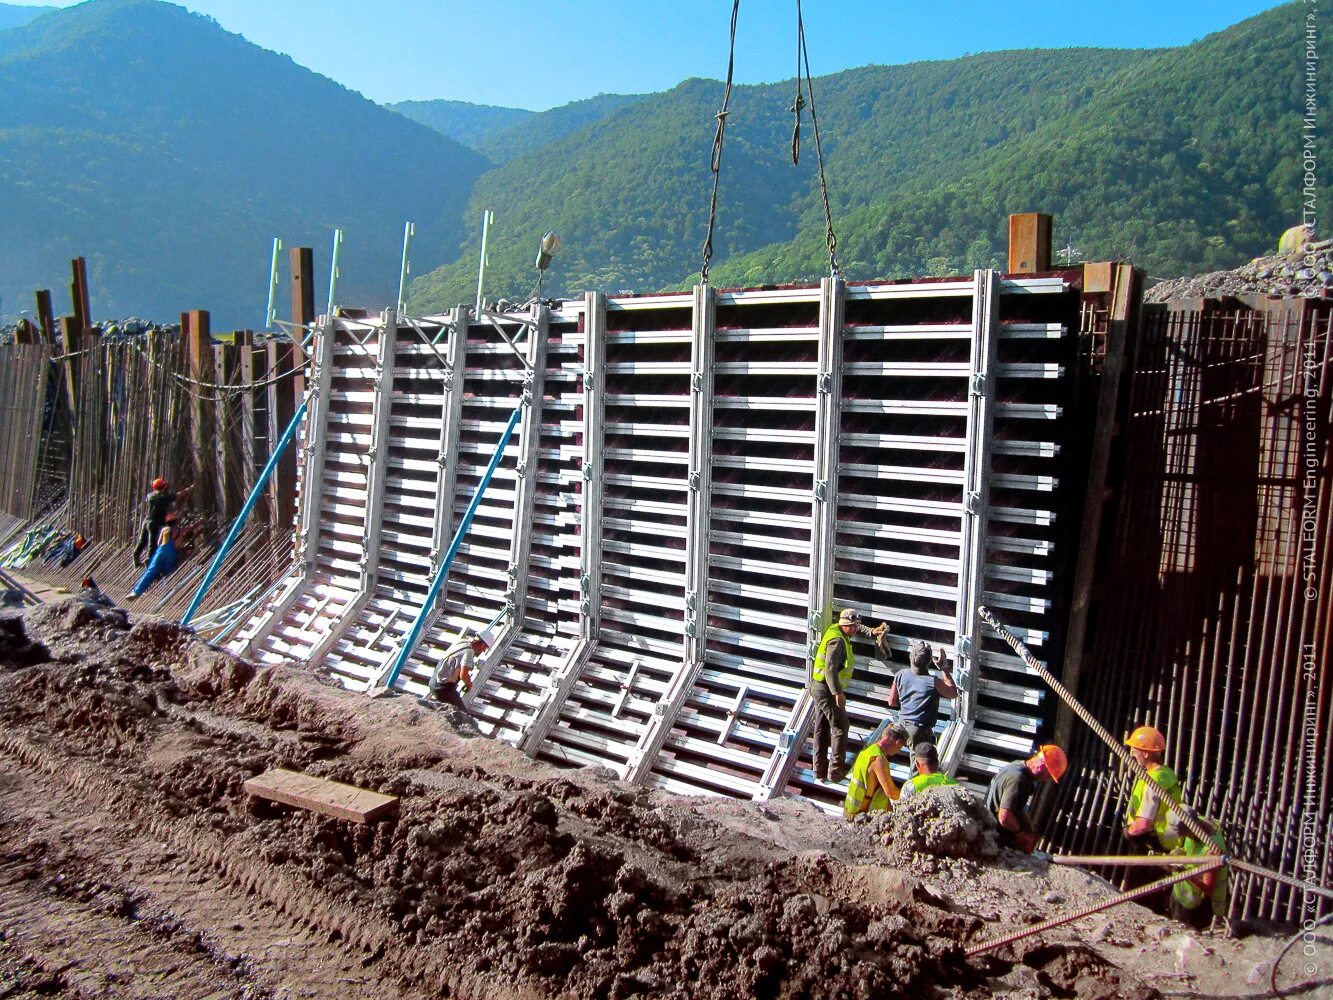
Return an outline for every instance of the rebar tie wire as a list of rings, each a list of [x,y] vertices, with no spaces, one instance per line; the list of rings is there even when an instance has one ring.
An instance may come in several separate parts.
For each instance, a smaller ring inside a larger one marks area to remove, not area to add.
[[[1033,671],[1037,673],[1137,777],[1163,788],[1144,767],[1138,763],[1110,733],[1025,646],[1011,631],[998,621],[986,607],[980,607],[977,612],[983,621],[993,629]],[[1333,900],[1333,890],[1316,883],[1303,881],[1245,860],[1229,856],[1226,860],[1232,868],[1285,884],[1306,893]],[[1183,801],[1178,810],[1183,826],[1203,844],[1208,845],[1206,853],[1213,856],[1220,856],[1220,851],[1190,805]]]
[[[730,24],[730,36],[728,66],[722,105],[716,116],[716,129],[710,157],[710,168],[713,175],[713,181],[706,237],[702,251],[701,284],[708,285],[710,265],[713,253],[713,236],[715,227],[721,160],[725,136],[726,121],[729,114],[729,103],[733,84],[735,43],[740,0],[733,0]]]

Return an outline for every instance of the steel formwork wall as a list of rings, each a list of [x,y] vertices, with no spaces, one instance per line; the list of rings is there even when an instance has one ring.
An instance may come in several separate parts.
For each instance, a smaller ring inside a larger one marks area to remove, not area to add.
[[[939,736],[955,767],[979,776],[1029,750],[1046,718],[1042,690],[1024,667],[976,635],[975,606],[984,602],[1010,615],[1019,634],[1042,656],[1063,612],[1058,510],[1081,509],[1081,475],[1068,476],[1069,444],[1082,425],[1066,418],[1079,333],[1080,299],[1073,273],[1012,281],[981,271],[973,279],[848,287],[833,278],[816,288],[587,299],[522,313],[332,322],[333,354],[320,370],[302,483],[319,484],[320,506],[307,505],[304,551],[312,554],[237,640],[266,659],[320,657],[351,687],[375,687],[404,642],[447,543],[513,408],[523,417],[396,686],[420,694],[433,663],[462,630],[498,620],[502,639],[481,664],[470,704],[484,730],[552,761],[608,766],[628,780],[684,792],[754,797],[796,793],[834,809],[843,792],[813,778],[802,737],[811,718],[805,680],[814,643],[835,608],[849,604],[890,625],[889,663],[861,647],[849,699],[854,741],[883,718],[889,681],[913,637],[960,649],[961,719],[946,713]]]

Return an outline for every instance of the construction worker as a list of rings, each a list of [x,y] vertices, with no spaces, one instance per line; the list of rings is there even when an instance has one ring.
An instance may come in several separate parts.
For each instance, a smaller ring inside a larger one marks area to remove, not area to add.
[[[166,479],[159,477],[152,481],[151,490],[144,499],[144,516],[139,539],[134,554],[134,566],[139,569],[144,563],[145,552],[147,560],[151,561],[155,553],[161,533],[173,504],[184,501],[193,487],[188,486],[173,494]]]
[[[1171,917],[1198,930],[1207,929],[1216,919],[1226,923],[1229,905],[1229,878],[1227,868],[1221,867],[1173,885],[1169,909]],[[1213,850],[1222,855],[1227,853],[1226,843],[1216,822],[1201,816],[1194,817],[1210,836],[1210,841],[1201,841],[1184,829],[1181,821],[1183,808],[1171,810],[1171,817],[1167,824],[1168,833],[1180,839],[1180,845],[1174,853],[1190,857],[1201,857]]]
[[[476,657],[485,653],[493,637],[489,628],[478,633],[470,630],[448,648],[432,674],[428,684],[431,697],[435,700],[442,701],[466,712],[467,708],[458,689],[460,682],[464,692],[470,691],[472,684],[471,673]]]
[[[103,593],[93,577],[89,576],[83,578],[81,582],[81,589],[78,595],[78,599],[89,605],[100,607],[114,607],[114,602]]]
[[[859,753],[853,765],[844,802],[844,815],[849,821],[860,813],[889,810],[892,802],[899,800],[900,790],[890,774],[889,763],[904,747],[907,737],[906,731],[899,724],[891,724],[882,730],[878,738]]]
[[[1173,805],[1178,805],[1182,800],[1181,784],[1174,771],[1164,765],[1165,738],[1159,730],[1146,725],[1136,728],[1126,742],[1134,759],[1147,770],[1153,781],[1139,778],[1133,787],[1124,821],[1124,835],[1131,843],[1145,851],[1160,849],[1170,851],[1178,845],[1179,837],[1168,832],[1168,825]]]
[[[929,788],[945,786],[955,786],[959,783],[949,775],[939,770],[938,750],[935,744],[930,742],[920,742],[913,749],[913,764],[916,774],[905,783],[901,791],[900,800],[909,798]]]
[[[175,513],[166,515],[151,558],[146,569],[127,596],[131,598],[138,598],[145,592],[160,578],[169,574],[176,568],[178,561],[177,547],[178,531],[178,519]]]
[[[986,807],[996,819],[1000,829],[1001,845],[1013,847],[1029,855],[1034,850],[1037,839],[1036,830],[1028,808],[1028,803],[1039,782],[1058,782],[1066,771],[1068,764],[1066,754],[1057,745],[1041,745],[1037,752],[1026,760],[1013,762],[1000,769],[992,779],[986,797]]]
[[[888,697],[888,708],[898,710],[898,721],[908,732],[908,746],[915,747],[917,742],[933,742],[941,697],[951,699],[957,698],[958,690],[952,675],[952,668],[942,651],[935,655],[930,644],[918,639],[912,642],[909,651],[909,667],[900,670],[895,674]],[[933,665],[942,670],[939,676],[932,675],[929,668]]]
[[[826,629],[817,648],[808,682],[808,688],[816,709],[814,741],[814,773],[817,780],[839,783],[846,777],[846,743],[849,727],[846,711],[846,688],[853,676],[855,664],[852,638],[858,634],[873,638],[877,642],[887,631],[887,623],[872,630],[865,626],[856,610],[847,607],[841,611],[837,621]]]

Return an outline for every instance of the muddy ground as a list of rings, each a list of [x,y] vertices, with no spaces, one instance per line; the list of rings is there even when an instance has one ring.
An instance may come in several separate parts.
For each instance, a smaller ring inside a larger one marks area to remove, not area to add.
[[[969,959],[966,946],[1110,895],[1113,889],[1093,876],[996,850],[986,818],[962,800],[912,815],[847,824],[806,803],[684,799],[624,785],[602,771],[555,771],[403,697],[368,699],[298,670],[253,667],[166,624],[67,602],[0,618],[0,997],[360,998],[883,997],[1116,997],[1268,995],[1269,966],[1281,940],[1192,935],[1132,904]],[[401,796],[395,817],[362,827],[251,798],[242,782],[272,766],[288,767]],[[1302,984],[1302,961],[1289,957],[1278,971],[1282,986]],[[1333,953],[1324,948],[1316,962],[1333,972]],[[1309,997],[1333,982],[1298,988]]]

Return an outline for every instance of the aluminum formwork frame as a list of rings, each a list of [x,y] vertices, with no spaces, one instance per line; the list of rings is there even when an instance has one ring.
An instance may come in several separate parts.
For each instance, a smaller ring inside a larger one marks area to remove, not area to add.
[[[476,665],[472,686],[464,701],[470,706],[484,687],[495,666],[504,656],[510,644],[522,629],[526,612],[526,601],[532,533],[529,529],[536,501],[538,461],[550,314],[547,305],[538,301],[527,324],[528,334],[526,350],[523,356],[525,371],[521,396],[522,414],[519,427],[521,449],[516,468],[516,487],[514,525],[506,574],[508,583],[505,590],[506,620],[497,639]]]
[[[711,508],[714,358],[716,323],[716,296],[710,285],[695,285],[693,295],[690,394],[690,422],[685,570],[685,613],[682,660],[628,759],[625,780],[642,784],[669,735],[704,664],[707,640],[710,516]]]
[[[391,307],[383,313],[376,358],[375,397],[372,409],[370,446],[366,454],[367,474],[366,511],[362,535],[363,552],[360,562],[360,579],[358,589],[337,619],[333,621],[307,656],[307,662],[312,666],[320,664],[348,627],[352,625],[375,590],[378,580],[382,532],[379,519],[373,515],[383,506],[388,461],[389,421],[392,404],[396,346],[398,322],[396,310]]]
[[[603,293],[594,292],[586,294],[584,306],[584,349],[582,434],[585,451],[582,465],[579,597],[579,641],[554,671],[538,706],[518,745],[527,755],[536,756],[558,718],[560,710],[595,648],[601,623],[601,531],[604,464],[605,380],[607,301]]]
[[[322,487],[325,440],[327,435],[335,353],[335,319],[327,315],[316,336],[318,341],[314,391],[312,395],[312,413],[308,419],[306,436],[307,448],[301,483],[303,492],[299,525],[300,531],[295,563],[289,580],[255,626],[237,639],[238,652],[252,656],[261,644],[266,641],[290,610],[310,581],[314,569],[315,555],[314,531],[319,522],[319,509]]]
[[[941,768],[951,774],[956,771],[975,722],[981,623],[978,611],[983,599],[988,545],[989,485],[991,479],[996,356],[999,327],[1000,278],[994,270],[978,270],[974,276],[971,345],[971,369],[968,386],[967,449],[965,453],[961,559],[955,644],[959,695],[953,720],[943,737],[940,756]]]
[[[821,280],[814,462],[814,491],[811,499],[812,541],[808,628],[808,657],[812,660],[822,634],[832,615],[838,484],[839,410],[842,394],[842,344],[845,285],[839,276]],[[769,799],[781,794],[791,777],[815,709],[808,691],[799,696],[767,765],[755,799]]]

